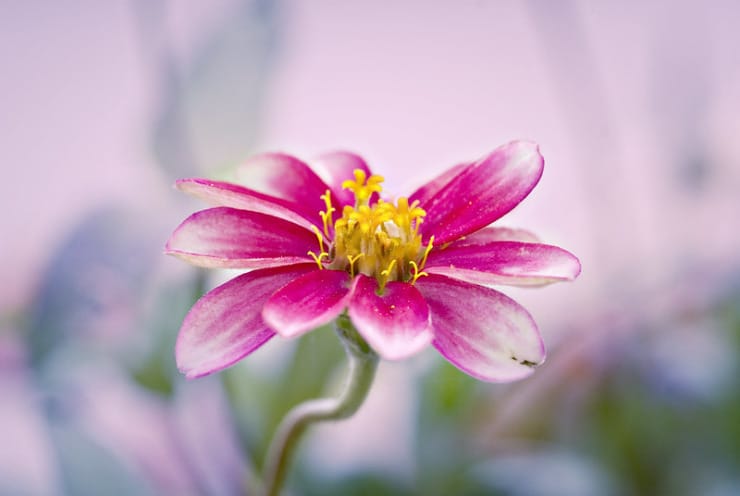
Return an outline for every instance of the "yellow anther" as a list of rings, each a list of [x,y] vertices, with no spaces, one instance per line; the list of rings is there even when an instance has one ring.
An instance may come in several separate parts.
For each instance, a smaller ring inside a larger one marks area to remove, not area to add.
[[[405,232],[407,232],[415,236],[421,223],[422,219],[426,214],[424,210],[418,207],[418,199],[409,205],[407,197],[399,197],[397,201],[397,206],[393,208],[393,222],[397,225]]]
[[[387,268],[385,270],[381,271],[381,276],[383,276],[383,280],[381,285],[380,287],[381,291],[385,286],[389,280],[391,276],[391,273],[394,269],[396,264],[396,260],[395,258],[391,260],[391,261]]]
[[[375,219],[378,225],[385,223],[385,222],[393,220],[396,214],[394,205],[390,203],[379,200],[374,206],[373,211]]]
[[[397,201],[397,209],[400,215],[408,216],[412,220],[426,215],[426,211],[419,207],[418,208],[419,202],[417,199],[410,204],[408,202],[408,198],[404,197],[399,197]]]
[[[355,274],[354,269],[354,263],[359,259],[365,255],[364,253],[358,253],[357,255],[353,256],[349,256],[347,257],[349,262],[350,262],[350,274],[353,278]]]
[[[410,282],[411,282],[412,286],[420,277],[424,276],[428,276],[428,272],[421,271],[419,270],[419,266],[414,261],[410,261],[409,263],[413,270],[412,278]]]
[[[311,256],[317,264],[319,268],[319,270],[323,270],[324,268],[322,263],[321,262],[323,259],[329,257],[328,253],[324,252],[320,253],[318,256],[312,251],[308,251],[307,254]]]
[[[425,250],[424,254],[420,263],[420,267],[422,268],[425,266],[428,256],[431,251],[433,247],[434,240],[434,236],[431,236],[429,240],[428,244]]]
[[[356,206],[367,205],[370,197],[373,193],[379,193],[383,190],[380,185],[384,180],[383,176],[373,175],[368,178],[365,172],[361,169],[355,169],[353,173],[355,178],[354,180],[345,180],[342,184],[342,188],[351,190],[354,194],[356,203]]]
[[[419,220],[426,216],[426,211],[418,206],[420,202],[416,199],[409,207],[410,211],[410,217],[415,220]]]
[[[351,190],[355,192],[365,184],[366,175],[364,171],[360,169],[355,169],[353,173],[355,178],[354,180],[349,179],[342,182],[342,188]]]
[[[321,196],[327,208],[320,212],[323,226],[323,236],[319,227],[314,228],[321,250],[320,254],[312,256],[322,269],[324,264],[334,270],[346,270],[352,278],[361,273],[376,278],[381,293],[390,281],[399,280],[414,284],[419,278],[428,275],[423,270],[435,239],[431,237],[425,247],[422,243],[422,237],[419,233],[419,228],[426,214],[417,201],[410,202],[407,197],[401,197],[395,202],[385,201],[379,198],[370,203],[372,196],[382,191],[383,176],[369,175],[361,168],[353,172],[354,178],[343,182],[342,187],[353,192],[355,199],[355,206],[345,205],[341,210],[341,216],[336,218],[337,210],[332,206],[330,190]],[[329,254],[323,243],[326,238],[332,240]]]
[[[315,234],[318,240],[320,248],[320,252],[323,254],[326,253],[324,247],[323,241],[323,237],[321,231],[315,225],[311,225],[312,230]]]
[[[387,269],[383,270],[381,273],[381,275],[390,276],[390,272],[395,268],[396,263],[396,259],[393,259],[388,266]]]
[[[323,225],[324,234],[329,237],[329,224],[332,219],[332,215],[336,210],[331,203],[331,195],[330,190],[327,189],[324,195],[321,195],[320,198],[324,200],[326,206],[326,210],[319,213],[322,219]]]
[[[414,226],[412,232],[414,236],[417,236],[418,234],[419,229],[424,219],[423,216],[422,217],[418,217],[415,221]]]
[[[361,169],[354,169],[353,173],[355,180],[347,180],[343,181],[342,186],[343,189],[349,189],[353,190],[358,187],[362,187],[365,183],[366,177],[366,173]]]
[[[382,186],[379,185],[385,181],[384,176],[378,175],[371,175],[367,181],[366,187],[367,187],[373,190],[373,192],[378,192],[379,194],[382,190]]]

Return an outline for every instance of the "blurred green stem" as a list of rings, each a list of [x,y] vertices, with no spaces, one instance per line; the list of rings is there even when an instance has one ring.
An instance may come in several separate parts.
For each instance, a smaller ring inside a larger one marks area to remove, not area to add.
[[[287,414],[279,426],[268,450],[264,467],[263,492],[264,496],[277,496],[285,479],[293,453],[301,437],[310,425],[318,422],[344,419],[353,415],[363,403],[372,385],[377,367],[378,357],[355,329],[348,316],[342,314],[336,321],[336,331],[346,350],[349,362],[349,376],[344,390],[339,397],[310,400],[297,406]]]

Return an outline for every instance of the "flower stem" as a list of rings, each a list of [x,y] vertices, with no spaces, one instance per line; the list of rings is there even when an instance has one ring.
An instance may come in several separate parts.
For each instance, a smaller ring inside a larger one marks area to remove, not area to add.
[[[337,333],[345,348],[349,362],[349,376],[343,391],[339,397],[310,400],[297,406],[287,414],[279,426],[268,450],[264,468],[264,478],[263,495],[268,496],[277,496],[286,476],[292,455],[301,437],[310,425],[317,422],[344,419],[353,415],[363,403],[371,387],[377,367],[378,357],[355,329],[348,316],[342,314],[335,322]]]

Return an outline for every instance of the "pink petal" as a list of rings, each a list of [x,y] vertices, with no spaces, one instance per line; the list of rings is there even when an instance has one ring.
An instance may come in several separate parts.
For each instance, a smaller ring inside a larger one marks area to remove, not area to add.
[[[579,275],[581,267],[577,258],[566,250],[550,245],[512,241],[495,241],[485,244],[458,245],[454,243],[448,248],[431,252],[424,270],[430,273],[439,274],[479,284],[501,284],[525,286],[533,286],[574,279]]]
[[[321,155],[315,160],[311,162],[315,169],[329,186],[341,205],[354,205],[355,200],[354,195],[350,190],[346,190],[342,188],[342,183],[346,180],[354,178],[353,172],[357,169],[363,170],[368,178],[372,173],[367,164],[363,158],[353,153],[344,151],[337,151]]]
[[[276,334],[264,323],[261,314],[262,306],[274,292],[290,281],[316,268],[314,263],[284,267],[256,270],[233,279],[205,294],[191,309],[185,318],[179,333],[175,352],[178,367],[189,379],[212,373],[231,365],[257,349]]]
[[[433,234],[437,245],[443,244],[480,229],[495,221],[512,209],[525,198],[538,182],[542,173],[544,162],[536,144],[528,142],[516,141],[499,148],[487,156],[465,168],[422,206],[428,212],[419,230],[426,240]]]
[[[307,217],[290,202],[254,191],[239,185],[225,182],[212,181],[207,179],[191,178],[176,181],[176,187],[180,190],[199,198],[214,206],[221,206],[258,212],[270,215],[293,222],[308,229],[317,222],[317,216],[312,214]]]
[[[469,163],[464,163],[454,166],[420,187],[413,193],[409,197],[409,203],[419,200],[421,208],[426,208],[425,206],[429,201],[432,198],[464,169],[470,165]]]
[[[293,208],[300,212],[305,218],[320,220],[319,212],[325,209],[325,203],[320,197],[330,188],[323,180],[302,161],[289,155],[281,153],[266,153],[250,158],[237,169],[236,173],[239,182],[257,191],[291,202]]]
[[[473,246],[477,246],[486,244],[497,241],[517,241],[529,243],[539,243],[540,241],[536,235],[526,230],[522,229],[499,227],[487,227],[465,236],[453,242],[449,247]]]
[[[544,346],[535,323],[527,311],[517,303],[504,295],[491,289],[431,274],[418,280],[416,286],[424,296],[430,309],[434,338],[433,344],[442,355],[454,365],[471,376],[490,382],[509,382],[531,375],[534,366],[542,363],[545,358]]]
[[[194,213],[188,218],[174,231],[165,248],[165,252],[176,256],[196,265],[206,267],[237,268],[255,268],[300,263],[312,260],[307,254],[308,250],[318,251],[318,242],[314,234],[290,222],[264,214],[225,207],[218,207]]]
[[[427,346],[432,340],[429,317],[429,308],[418,290],[410,284],[396,281],[387,284],[382,295],[377,294],[377,283],[375,279],[360,274],[356,279],[355,286],[348,312],[353,323],[371,347],[384,359],[395,360],[411,356]]]
[[[264,320],[283,337],[294,337],[329,323],[345,309],[350,295],[349,284],[349,276],[346,272],[331,270],[315,270],[292,282],[275,293],[264,306],[263,313]]]

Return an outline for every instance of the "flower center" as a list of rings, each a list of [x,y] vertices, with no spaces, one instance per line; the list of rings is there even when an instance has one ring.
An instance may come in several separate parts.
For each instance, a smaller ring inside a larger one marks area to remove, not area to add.
[[[345,180],[341,186],[353,192],[356,205],[343,207],[342,216],[333,223],[333,242],[328,252],[324,248],[323,236],[319,229],[315,228],[320,246],[320,253],[309,252],[322,270],[326,261],[328,269],[348,271],[352,277],[359,273],[377,278],[381,292],[389,281],[398,280],[413,283],[420,277],[427,275],[422,269],[433,246],[433,236],[425,248],[422,243],[422,237],[418,232],[426,212],[418,206],[418,201],[409,204],[407,197],[400,197],[395,204],[379,199],[370,205],[371,196],[382,191],[381,183],[385,180],[382,176],[374,175],[367,177],[364,171],[357,169],[354,173],[354,180]],[[327,210],[320,212],[325,236],[331,239],[330,228],[335,210],[331,204],[330,191],[322,195]]]

